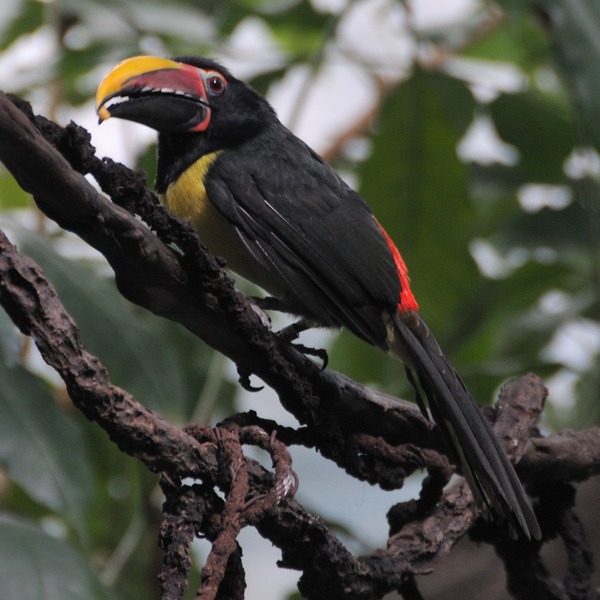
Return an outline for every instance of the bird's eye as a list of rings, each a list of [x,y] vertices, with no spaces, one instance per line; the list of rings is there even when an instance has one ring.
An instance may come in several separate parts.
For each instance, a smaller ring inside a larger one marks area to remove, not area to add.
[[[224,90],[226,86],[226,82],[222,75],[213,72],[208,75],[206,79],[208,92],[213,95],[217,95],[221,94]]]

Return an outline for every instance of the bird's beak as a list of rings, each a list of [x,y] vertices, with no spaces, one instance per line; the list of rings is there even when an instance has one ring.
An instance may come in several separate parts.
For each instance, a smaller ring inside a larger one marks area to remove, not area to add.
[[[96,95],[96,109],[100,123],[111,117],[126,119],[146,125],[160,132],[175,132],[206,131],[210,121],[210,109],[201,70],[193,66],[162,58],[147,56],[140,56],[125,60],[116,66],[101,82]]]

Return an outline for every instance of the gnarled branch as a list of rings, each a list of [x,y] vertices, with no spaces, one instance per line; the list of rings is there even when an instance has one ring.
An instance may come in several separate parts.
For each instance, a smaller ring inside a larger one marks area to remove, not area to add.
[[[375,598],[395,589],[414,590],[411,575],[430,571],[447,555],[455,541],[466,533],[480,514],[467,487],[461,482],[441,494],[451,470],[441,437],[411,404],[371,391],[337,372],[322,370],[267,329],[248,300],[239,294],[222,270],[220,262],[206,252],[189,226],[166,215],[145,185],[144,177],[112,162],[97,159],[85,132],[73,124],[64,129],[0,95],[0,158],[24,189],[32,193],[41,211],[103,253],[114,270],[116,283],[124,296],[160,316],[177,321],[245,369],[255,373],[277,391],[283,405],[306,426],[297,430],[282,428],[251,413],[233,417],[213,431],[176,428],[142,406],[123,390],[112,386],[100,362],[82,348],[76,327],[36,263],[21,255],[5,236],[0,236],[0,301],[20,330],[33,337],[44,359],[60,373],[75,404],[92,420],[98,422],[123,450],[143,461],[151,470],[161,472],[167,518],[160,535],[166,558],[161,578],[164,598],[178,598],[186,584],[187,564],[185,551],[194,535],[201,532],[214,543],[202,597],[215,597],[222,585],[232,585],[229,597],[243,597],[243,579],[236,537],[241,526],[251,524],[282,550],[283,565],[301,570],[300,589],[309,598],[339,597],[349,588],[354,598]],[[317,517],[309,514],[290,496],[289,469],[281,443],[314,446],[352,475],[388,489],[399,488],[408,474],[420,468],[430,472],[420,499],[394,507],[389,516],[391,531],[388,547],[363,557],[353,556]],[[518,468],[525,480],[537,483],[585,478],[600,471],[600,431],[595,429],[529,441],[545,399],[545,389],[538,377],[530,375],[504,387],[494,429],[515,461],[522,457]],[[276,465],[274,474],[242,455],[241,444],[249,442],[271,447]],[[82,175],[91,172],[112,201],[97,192]],[[506,534],[496,527],[486,539],[505,544]],[[202,485],[182,487],[179,479],[190,476],[203,481]],[[554,509],[565,515],[570,508],[567,502]],[[531,561],[538,560],[537,547],[529,547]],[[214,485],[226,492],[225,502],[214,491]],[[184,252],[178,253],[169,245],[173,240]]]

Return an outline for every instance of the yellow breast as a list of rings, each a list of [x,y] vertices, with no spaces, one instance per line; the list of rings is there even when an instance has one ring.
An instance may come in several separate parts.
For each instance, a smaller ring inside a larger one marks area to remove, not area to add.
[[[218,213],[207,197],[204,181],[210,167],[218,156],[220,152],[214,152],[201,157],[180,175],[178,179],[169,185],[165,193],[161,195],[161,201],[169,212],[179,217],[190,221],[199,231],[207,229],[205,224],[216,218]],[[208,245],[207,241],[202,241]]]
[[[201,240],[212,254],[225,258],[228,267],[243,277],[277,296],[283,293],[283,286],[254,259],[241,240],[235,228],[218,210],[208,197],[204,182],[210,168],[221,152],[217,151],[203,156],[196,161],[173,182],[160,197],[162,203],[171,214],[190,221],[198,233]]]

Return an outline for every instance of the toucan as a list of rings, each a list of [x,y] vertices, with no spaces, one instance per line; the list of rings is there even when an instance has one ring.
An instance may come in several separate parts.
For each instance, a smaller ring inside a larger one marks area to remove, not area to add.
[[[485,503],[513,532],[518,531],[528,539],[542,537],[532,506],[515,472],[476,403],[420,315],[404,259],[364,199],[341,179],[330,165],[281,123],[265,98],[211,58],[186,56],[171,59],[141,55],[121,62],[102,80],[97,92],[96,107],[100,122],[112,117],[135,121],[158,131],[156,190],[167,211],[191,222],[209,251],[226,259],[227,266],[269,293],[269,306],[300,317],[303,326],[344,327],[364,341],[398,357],[404,363],[411,382],[425,395],[435,422],[441,428],[477,501]]]

